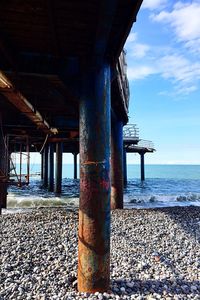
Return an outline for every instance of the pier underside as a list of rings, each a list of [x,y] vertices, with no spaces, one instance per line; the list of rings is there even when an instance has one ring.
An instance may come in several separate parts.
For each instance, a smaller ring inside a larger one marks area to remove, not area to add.
[[[128,120],[128,112],[129,94],[123,46],[140,7],[142,1],[119,0],[83,1],[45,1],[17,0],[12,2],[6,1],[1,2],[0,19],[0,141],[1,146],[0,167],[0,192],[1,208],[6,207],[6,198],[8,167],[8,156],[15,151],[26,152],[28,143],[29,151],[40,151],[42,156],[42,176],[44,185],[51,191],[61,192],[62,166],[62,152],[80,153],[80,199],[79,222],[79,257],[78,290],[91,292],[109,290],[110,226],[110,199],[111,185],[114,192],[111,205],[115,208],[123,208],[123,138],[122,129]],[[110,177],[111,128],[111,119],[112,123],[112,181]],[[54,155],[56,151],[56,180],[54,186]],[[119,164],[116,170],[117,160]],[[115,172],[119,174],[117,179]]]

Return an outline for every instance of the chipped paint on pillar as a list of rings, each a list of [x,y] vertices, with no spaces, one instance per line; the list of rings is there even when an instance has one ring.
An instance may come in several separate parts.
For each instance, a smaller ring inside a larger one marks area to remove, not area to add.
[[[123,207],[123,154],[123,124],[122,122],[115,119],[116,120],[112,120],[111,135],[111,209],[122,209]]]
[[[79,219],[79,248],[78,271],[78,290],[84,292],[88,292],[105,291],[109,289],[110,277],[110,164],[109,160],[110,154],[110,70],[109,66],[105,64],[98,71],[90,73],[84,81],[83,88],[83,95],[80,105],[80,196]]]

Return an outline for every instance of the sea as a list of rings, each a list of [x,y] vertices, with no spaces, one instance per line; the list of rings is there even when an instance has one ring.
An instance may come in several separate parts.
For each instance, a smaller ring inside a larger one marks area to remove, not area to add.
[[[127,168],[128,181],[127,185],[124,189],[124,208],[135,208],[139,209],[144,208],[168,207],[177,206],[200,206],[200,165],[145,165],[145,181],[141,182],[140,177],[140,165],[128,165]],[[19,187],[13,185],[8,188],[8,210],[13,211],[24,209],[39,207],[47,207],[51,206],[60,207],[67,207],[71,209],[78,207],[79,201],[79,179],[73,180],[73,165],[65,164],[63,165],[62,184],[63,190],[61,195],[59,196],[42,188],[42,184],[40,176],[36,175],[40,172],[40,164],[33,164],[30,171],[32,175],[30,180],[30,184]],[[25,165],[22,168],[22,173],[25,173]]]

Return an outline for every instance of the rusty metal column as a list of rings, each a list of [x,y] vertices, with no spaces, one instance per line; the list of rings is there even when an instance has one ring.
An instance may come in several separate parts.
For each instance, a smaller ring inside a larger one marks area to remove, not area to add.
[[[77,179],[77,153],[73,153],[74,161],[74,179]]]
[[[49,145],[48,154],[48,190],[51,192],[55,191],[54,190],[54,146],[51,142]]]
[[[128,186],[127,185],[127,155],[125,147],[123,149],[123,177],[124,187]]]
[[[123,209],[123,124],[122,122],[115,119],[113,119],[111,125],[111,209]]]
[[[141,165],[141,181],[144,181],[145,180],[145,176],[144,163],[144,154],[146,153],[142,152],[140,153]]]
[[[109,164],[110,156],[110,66],[106,64],[100,67],[98,71],[94,71],[89,74],[84,75],[82,95],[80,102],[80,196],[79,219],[79,239],[78,262],[78,290],[82,292],[101,292],[109,289],[110,279],[110,162]]]
[[[48,185],[48,145],[46,145],[43,151],[43,156],[44,154],[43,159],[43,185],[46,189]]]
[[[63,144],[60,142],[59,141],[56,145],[56,167],[55,184],[55,193],[56,193],[60,194],[62,190],[62,160],[63,148]]]

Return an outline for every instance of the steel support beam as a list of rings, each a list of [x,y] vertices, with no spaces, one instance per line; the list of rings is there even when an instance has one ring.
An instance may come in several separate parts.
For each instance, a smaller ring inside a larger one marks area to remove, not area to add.
[[[127,185],[127,155],[126,150],[127,149],[123,148],[123,179],[124,187],[128,186]]]
[[[141,181],[144,181],[145,179],[145,175],[144,160],[144,154],[145,156],[144,152],[141,152],[140,155],[141,169]]]
[[[54,146],[51,142],[49,145],[48,152],[48,190],[51,192],[55,191],[54,190]]]
[[[56,144],[56,167],[55,184],[55,193],[60,194],[62,190],[62,160],[63,148],[63,144],[59,142],[57,143]]]
[[[79,219],[79,232],[78,275],[78,290],[82,292],[102,292],[109,289],[110,277],[110,161],[110,89],[110,66],[104,63],[98,70],[89,72],[83,77],[83,83],[82,96],[80,102],[80,196]]]
[[[46,189],[48,185],[48,146],[47,144],[43,150],[43,185]]]
[[[113,118],[111,126],[111,209],[123,209],[123,123]]]
[[[74,161],[74,179],[77,179],[77,153],[73,153]]]

